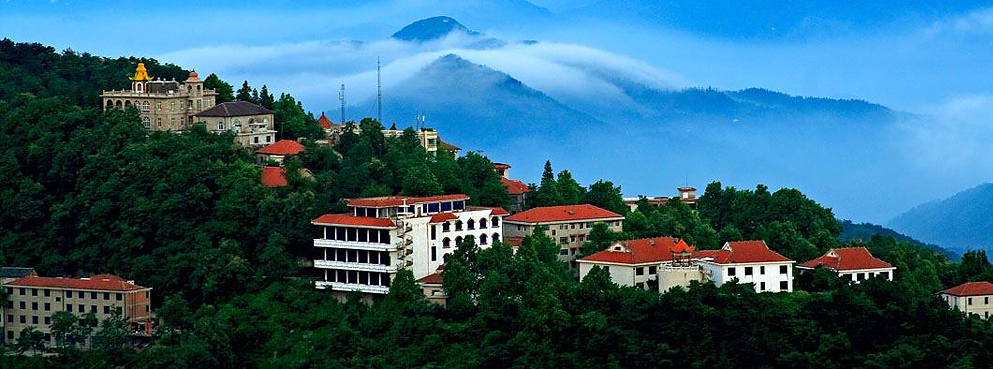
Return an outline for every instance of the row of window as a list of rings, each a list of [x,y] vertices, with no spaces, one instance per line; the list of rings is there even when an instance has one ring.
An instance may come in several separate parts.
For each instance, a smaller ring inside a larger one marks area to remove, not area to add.
[[[110,109],[114,108],[121,109],[126,109],[132,107],[132,100],[107,100],[105,106],[106,109]],[[133,105],[141,111],[146,112],[151,111],[149,101],[135,101]],[[211,105],[211,100],[201,100],[197,99],[195,103],[197,111],[202,110],[203,107]],[[183,104],[175,101],[170,101],[169,108],[170,111],[177,111],[177,104],[180,111],[184,109]],[[185,109],[193,109],[194,104],[194,100],[188,100]],[[161,101],[155,103],[157,112],[163,110],[163,105]]]
[[[358,228],[334,226],[326,226],[320,228],[317,237],[324,239],[342,241],[362,242],[390,244],[390,235],[389,230]]]
[[[87,292],[90,296],[90,299],[98,299],[101,295],[104,300],[110,300],[112,295],[114,295],[117,301],[121,301],[123,297],[123,293],[114,293],[104,292],[100,293],[96,292],[90,292],[66,290],[63,295],[67,298],[72,298],[75,296],[80,299],[86,298]],[[30,290],[30,295],[36,297],[40,294],[46,297],[50,297],[52,290],[48,289],[27,288],[21,287],[18,290],[18,294],[22,296],[26,296]],[[7,291],[8,295],[14,295],[14,287],[7,287]]]
[[[325,270],[325,281],[330,282],[355,284],[390,287],[390,279],[389,274],[385,273],[357,271],[335,270]]]
[[[500,237],[499,233],[493,233],[491,237],[486,234],[482,234],[478,237],[477,241],[479,245],[485,245],[489,244],[490,240],[493,242],[500,242]],[[462,236],[457,236],[454,240],[454,245],[451,238],[446,237],[442,239],[442,244],[443,248],[449,248],[462,242],[463,238]]]
[[[563,245],[567,245],[571,242],[575,242],[584,243],[586,239],[586,235],[585,234],[582,234],[578,235],[571,235],[567,237],[563,236],[559,238],[559,243]],[[554,236],[554,231],[552,231]]]
[[[850,275],[852,281],[861,281],[865,280],[874,276],[881,276],[889,280],[889,271],[884,271],[882,272],[878,272],[874,273],[870,272],[864,273],[854,273]]]
[[[345,262],[362,263],[382,265],[390,265],[390,257],[388,252],[380,251],[354,250],[350,249],[324,249],[324,260],[332,261]]]
[[[754,274],[754,267],[750,266],[746,266],[744,269],[744,276],[750,276]],[[789,274],[789,267],[786,265],[780,265],[779,268],[779,274]],[[728,276],[736,276],[736,267],[728,267]],[[759,266],[759,275],[766,275],[766,266]]]
[[[610,221],[608,222],[580,222],[574,223],[562,224],[555,226],[550,226],[549,229],[553,236],[556,234],[556,230],[581,229],[591,229],[596,224],[600,223],[604,223],[611,227],[615,227],[620,226],[621,221]],[[524,225],[517,225],[517,230],[523,232],[528,232],[530,226]]]
[[[470,219],[464,223],[460,220],[454,221],[454,231],[463,231],[463,223],[468,231],[476,229],[476,220]],[[491,227],[495,228],[499,227],[500,221],[499,217],[494,216],[489,223]],[[488,228],[487,218],[480,218],[478,224],[480,229],[484,229]],[[452,222],[442,223],[442,232],[450,232],[453,224]],[[432,231],[432,240],[435,236]]]

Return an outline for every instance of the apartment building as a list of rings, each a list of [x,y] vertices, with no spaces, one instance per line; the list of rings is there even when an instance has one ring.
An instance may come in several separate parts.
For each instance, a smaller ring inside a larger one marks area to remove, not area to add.
[[[793,278],[792,269],[795,262],[771,250],[763,240],[728,242],[719,250],[701,250],[694,255],[707,279],[713,281],[718,287],[735,279],[740,283],[752,283],[758,292],[793,292]]]
[[[323,215],[312,221],[317,233],[314,242],[316,254],[314,265],[318,272],[317,288],[341,292],[356,291],[373,294],[384,294],[388,292],[390,283],[399,269],[410,269],[417,280],[436,272],[445,261],[444,257],[454,251],[457,244],[470,235],[481,248],[488,248],[492,243],[503,239],[502,222],[507,213],[503,208],[474,207],[466,205],[469,197],[461,194],[425,197],[394,196],[354,199],[347,201],[351,213]]]
[[[970,282],[941,291],[939,295],[951,307],[968,314],[973,314],[988,320],[993,314],[993,283],[983,281],[979,282]]]
[[[71,278],[28,276],[18,278],[3,284],[9,298],[4,310],[4,319],[5,341],[17,341],[23,328],[32,327],[45,334],[47,344],[54,344],[51,329],[52,317],[56,312],[65,311],[80,316],[91,312],[101,321],[112,316],[112,311],[119,311],[129,324],[132,332],[150,334],[151,330],[150,288],[140,286],[131,281],[109,274],[102,274],[86,278]]]
[[[507,217],[505,221],[503,230],[508,239],[518,239],[531,234],[536,227],[542,226],[547,228],[545,232],[553,240],[560,245],[560,260],[570,262],[573,267],[577,267],[575,260],[578,251],[586,241],[590,232],[595,224],[604,223],[614,232],[622,232],[624,216],[589,204],[571,205],[533,208]]]
[[[875,257],[865,247],[833,248],[820,257],[797,266],[801,271],[810,271],[818,267],[825,268],[854,283],[859,283],[877,275],[892,282],[896,268],[889,263]]]

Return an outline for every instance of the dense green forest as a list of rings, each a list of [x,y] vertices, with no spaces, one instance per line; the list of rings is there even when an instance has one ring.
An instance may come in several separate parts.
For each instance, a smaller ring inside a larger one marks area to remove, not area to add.
[[[360,135],[348,130],[334,149],[314,145],[307,133],[314,118],[286,93],[276,100],[265,88],[256,95],[246,81],[237,93],[298,121],[308,151],[288,161],[288,168],[308,168],[314,175],[312,179],[289,172],[289,186],[273,189],[262,186],[250,152],[232,143],[232,137],[195,129],[183,133],[145,132],[135,110],[101,112],[92,92],[117,84],[139,59],[108,59],[6,40],[0,44],[0,149],[0,265],[34,266],[43,276],[112,272],[153,288],[153,305],[161,324],[152,344],[138,353],[117,343],[82,352],[69,343],[58,348],[55,356],[33,356],[30,342],[6,342],[0,349],[24,354],[3,356],[2,367],[273,367],[819,367],[993,367],[993,323],[952,312],[934,293],[967,280],[993,280],[993,270],[984,252],[968,252],[958,264],[932,250],[884,235],[840,241],[842,228],[830,210],[791,188],[770,193],[764,186],[743,190],[711,183],[694,211],[678,200],[629,212],[620,199],[620,188],[605,180],[581,187],[567,170],[555,176],[549,162],[530,206],[589,202],[625,215],[624,232],[616,234],[597,227],[584,252],[593,252],[618,239],[666,235],[682,237],[702,248],[717,248],[723,241],[762,238],[776,251],[800,261],[845,244],[863,245],[898,268],[895,281],[872,280],[852,287],[823,271],[798,276],[796,293],[756,293],[751,286],[701,284],[663,294],[617,286],[599,269],[580,282],[557,257],[559,246],[539,232],[525,239],[517,252],[498,242],[482,250],[468,237],[448,260],[443,279],[451,302],[446,308],[428,304],[408,271],[399,273],[388,295],[369,306],[354,297],[343,303],[316,289],[297,261],[311,250],[310,221],[319,214],[344,210],[342,198],[395,194],[424,195],[463,192],[477,205],[504,206],[509,200],[489,159],[475,153],[427,155],[411,130],[397,139],[385,139],[376,120],[362,119]],[[184,75],[182,69],[142,58],[151,73]],[[94,76],[90,82],[71,80],[78,73]]]

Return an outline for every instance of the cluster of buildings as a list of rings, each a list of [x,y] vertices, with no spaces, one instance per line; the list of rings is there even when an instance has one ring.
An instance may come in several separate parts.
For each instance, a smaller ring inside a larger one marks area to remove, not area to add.
[[[4,342],[14,342],[19,338],[23,329],[31,327],[42,333],[46,344],[53,347],[56,343],[52,330],[53,316],[60,312],[68,312],[79,318],[91,313],[96,317],[98,324],[92,331],[92,336],[99,330],[100,322],[117,314],[127,322],[132,337],[148,337],[152,334],[151,288],[141,286],[132,281],[109,274],[102,274],[84,278],[43,277],[37,275],[31,268],[0,268],[2,285],[7,297],[1,316]],[[92,342],[92,337],[77,338],[77,344],[87,348]]]

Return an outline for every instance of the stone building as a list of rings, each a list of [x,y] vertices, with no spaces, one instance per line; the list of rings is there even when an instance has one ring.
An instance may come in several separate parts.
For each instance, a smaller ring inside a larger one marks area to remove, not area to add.
[[[151,333],[150,288],[140,286],[135,283],[110,274],[102,274],[86,278],[62,278],[31,276],[22,277],[2,284],[8,295],[7,304],[4,308],[4,337],[8,342],[17,340],[22,329],[32,327],[45,334],[47,344],[55,345],[51,330],[52,317],[56,312],[65,311],[80,316],[92,312],[99,321],[109,318],[116,309],[129,324],[129,328],[133,334],[147,335]],[[90,341],[87,337],[85,344]]]
[[[235,101],[222,103],[194,114],[194,122],[203,123],[210,132],[221,132],[230,131],[236,134],[235,141],[246,147],[256,147],[273,144],[275,140],[276,132],[274,128],[274,116],[272,111],[261,106],[246,101]]]
[[[176,131],[186,129],[195,122],[194,115],[199,112],[214,106],[217,94],[215,90],[203,88],[203,82],[195,71],[190,73],[187,79],[182,82],[153,78],[148,73],[143,63],[139,63],[134,76],[130,77],[131,83],[131,89],[103,91],[101,95],[103,110],[114,109],[125,109],[134,106],[140,113],[141,120],[147,129],[158,131]]]

